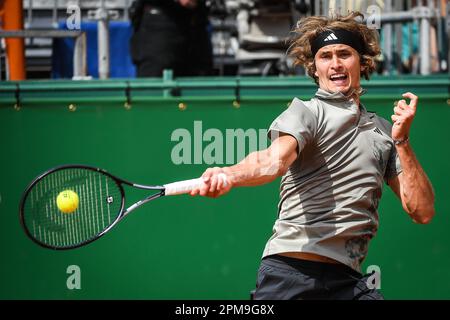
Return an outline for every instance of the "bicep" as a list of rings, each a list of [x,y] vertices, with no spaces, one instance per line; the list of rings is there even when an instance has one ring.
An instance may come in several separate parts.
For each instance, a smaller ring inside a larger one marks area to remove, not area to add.
[[[274,140],[268,149],[271,160],[281,162],[281,165],[287,169],[296,159],[298,155],[298,143],[296,138],[289,134],[282,133]]]
[[[398,174],[400,175],[396,175],[389,179],[387,180],[388,184],[392,190],[401,201],[401,194],[400,185],[401,185],[400,181],[402,173]]]

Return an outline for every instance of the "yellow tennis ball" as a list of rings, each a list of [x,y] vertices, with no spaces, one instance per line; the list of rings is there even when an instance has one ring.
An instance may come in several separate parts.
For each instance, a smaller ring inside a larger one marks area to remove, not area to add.
[[[71,213],[75,211],[78,208],[79,200],[78,194],[71,190],[65,190],[61,192],[57,196],[56,200],[57,206],[60,211],[64,213]]]

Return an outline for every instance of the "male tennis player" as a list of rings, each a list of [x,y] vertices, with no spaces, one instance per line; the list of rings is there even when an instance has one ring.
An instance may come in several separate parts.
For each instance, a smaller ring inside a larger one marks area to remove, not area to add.
[[[227,193],[232,187],[260,185],[282,176],[278,218],[273,226],[273,234],[265,246],[254,295],[254,299],[383,299],[381,293],[370,285],[369,275],[361,275],[361,264],[366,256],[369,240],[375,235],[378,225],[377,209],[384,181],[389,185],[401,201],[403,208],[416,223],[427,224],[434,215],[434,192],[431,184],[414,154],[409,141],[409,133],[419,98],[410,92],[402,95],[410,101],[400,100],[394,108],[393,124],[369,111],[359,102],[363,91],[360,85],[360,76],[368,78],[375,68],[374,58],[380,53],[376,32],[359,23],[360,13],[353,13],[343,17],[309,17],[299,21],[290,52],[295,58],[297,64],[302,64],[320,88],[310,101],[293,100],[289,108],[273,121],[268,133],[272,143],[268,149],[249,154],[243,161],[234,166],[208,169],[204,173],[205,184],[201,188],[193,190],[190,194],[214,197]],[[229,182],[225,185],[219,175],[225,173]]]

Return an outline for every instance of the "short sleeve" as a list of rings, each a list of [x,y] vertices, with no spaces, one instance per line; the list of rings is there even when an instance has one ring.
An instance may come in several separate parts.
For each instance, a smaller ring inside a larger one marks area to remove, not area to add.
[[[399,157],[397,152],[395,146],[393,146],[388,160],[384,177],[385,182],[388,183],[388,180],[398,175],[402,172],[402,168],[401,166]]]
[[[288,108],[273,121],[268,131],[268,137],[273,141],[278,137],[280,133],[285,133],[291,135],[297,140],[299,153],[304,147],[304,146],[314,139],[317,128],[317,118],[305,104],[304,102],[294,97],[294,99]]]
[[[384,176],[384,181],[388,184],[388,180],[396,176],[402,172],[402,169],[399,157],[393,141],[392,140],[392,145],[389,156]],[[391,138],[392,124],[385,119],[381,118],[379,118],[381,122],[382,127],[381,129]]]

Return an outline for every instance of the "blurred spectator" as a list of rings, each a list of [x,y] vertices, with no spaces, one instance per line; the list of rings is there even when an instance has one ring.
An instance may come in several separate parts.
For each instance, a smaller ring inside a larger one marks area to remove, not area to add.
[[[130,16],[133,26],[133,32],[130,45],[132,59],[137,68],[137,77],[161,77],[164,69],[172,69],[175,76],[202,76],[212,74],[213,65],[212,48],[209,30],[208,11],[204,1],[198,0],[135,0],[130,8]]]

